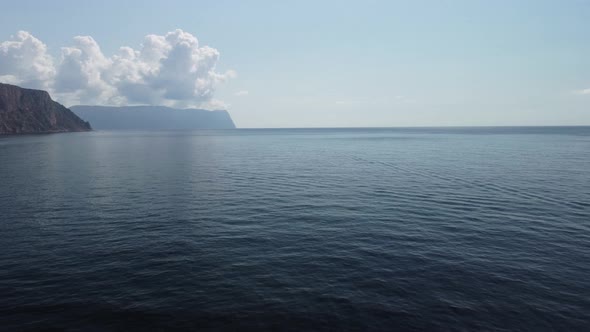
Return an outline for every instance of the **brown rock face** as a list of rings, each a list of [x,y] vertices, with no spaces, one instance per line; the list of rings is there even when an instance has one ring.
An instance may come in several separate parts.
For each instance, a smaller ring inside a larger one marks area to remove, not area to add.
[[[81,119],[71,111],[62,105],[52,100],[46,91],[21,88],[17,86],[0,83],[0,135],[7,134],[21,134],[44,133],[66,132],[77,131],[88,131],[92,128],[89,123]]]

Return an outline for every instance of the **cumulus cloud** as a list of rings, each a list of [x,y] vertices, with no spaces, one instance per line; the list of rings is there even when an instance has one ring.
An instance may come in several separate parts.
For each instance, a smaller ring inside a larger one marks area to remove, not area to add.
[[[47,52],[47,46],[29,33],[24,31],[19,31],[16,35],[11,36],[11,40],[0,43],[0,81],[16,84],[23,84],[35,88],[48,88],[55,75],[55,69],[52,58]]]
[[[239,96],[246,96],[250,93],[249,92],[245,90],[240,90],[242,91],[237,91],[235,94],[235,96],[241,97]]]
[[[574,91],[574,94],[583,95],[590,95],[590,88],[586,89],[578,90]]]
[[[218,50],[207,46],[200,46],[196,36],[178,29],[163,35],[147,35],[138,49],[126,46],[120,48],[116,54],[108,56],[103,53],[98,43],[91,36],[76,36],[73,40],[73,45],[61,48],[61,54],[56,61],[47,53],[47,46],[28,32],[20,31],[8,41],[0,43],[0,81],[49,90],[59,100],[67,104],[88,104],[121,105],[137,104],[164,105],[178,107],[218,107],[224,104],[213,98],[217,85],[237,75],[232,70],[222,73],[215,71],[220,54]]]

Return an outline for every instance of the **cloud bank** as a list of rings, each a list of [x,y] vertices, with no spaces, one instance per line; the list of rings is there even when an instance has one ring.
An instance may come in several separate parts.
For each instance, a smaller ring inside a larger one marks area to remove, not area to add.
[[[48,90],[58,100],[66,105],[83,104],[114,105],[163,105],[175,107],[223,107],[222,103],[214,98],[215,89],[221,83],[235,76],[235,72],[218,73],[215,68],[220,55],[217,49],[206,46],[199,46],[197,37],[178,29],[162,35],[146,35],[139,49],[125,46],[120,48],[117,54],[110,56],[103,54],[98,43],[91,36],[76,36],[73,40],[73,45],[61,48],[61,55],[57,60],[49,54],[47,46],[28,32],[20,31],[9,40],[0,43],[0,81],[23,86]]]

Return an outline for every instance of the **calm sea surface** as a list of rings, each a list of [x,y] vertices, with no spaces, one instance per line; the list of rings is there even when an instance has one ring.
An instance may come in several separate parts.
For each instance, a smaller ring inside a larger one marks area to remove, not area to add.
[[[562,128],[474,128],[243,130],[185,132],[94,132],[0,138],[0,329],[10,331],[33,330],[99,331],[108,330],[359,330],[577,330],[590,330],[590,127]]]

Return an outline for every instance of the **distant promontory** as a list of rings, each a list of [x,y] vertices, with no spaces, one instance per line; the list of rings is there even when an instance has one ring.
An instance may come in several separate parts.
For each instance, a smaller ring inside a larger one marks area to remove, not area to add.
[[[0,83],[0,135],[22,134],[50,133],[80,131],[88,131],[92,129],[89,123],[81,119],[66,107],[52,100],[48,92],[41,90],[27,89],[12,85]]]
[[[118,107],[96,106],[74,106],[70,108],[79,116],[91,122],[94,129],[103,130],[184,130],[207,129],[234,129],[235,125],[227,111],[223,110],[210,111],[201,109],[178,109],[161,106],[126,106]]]

